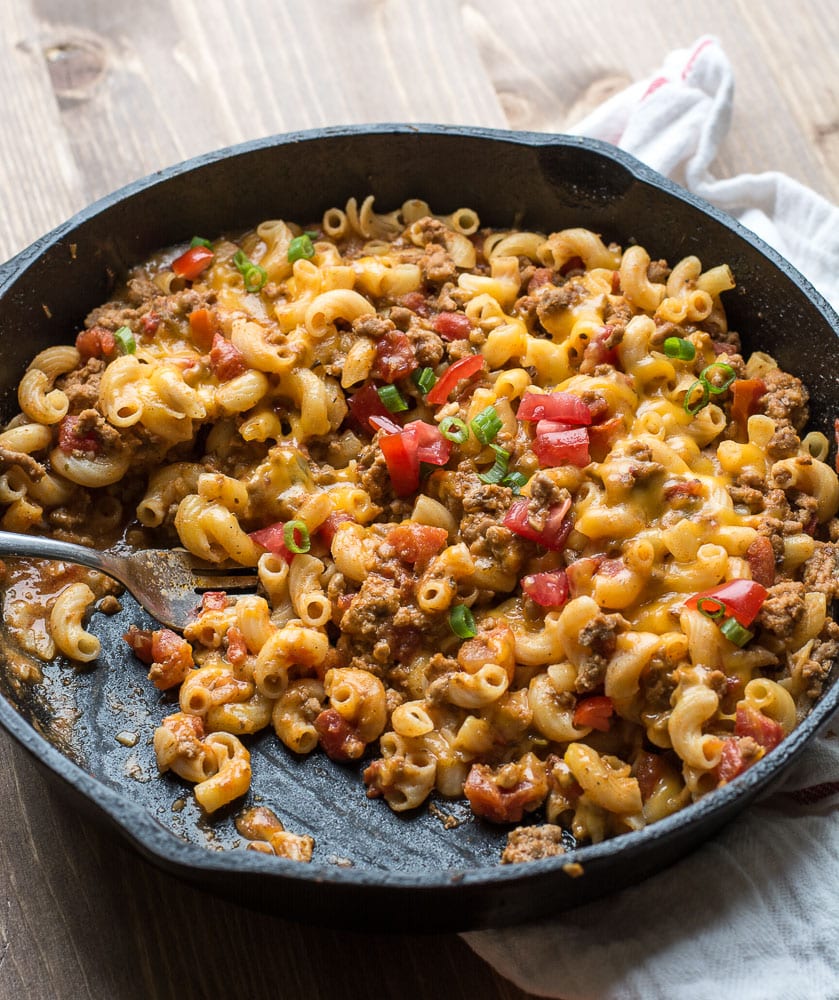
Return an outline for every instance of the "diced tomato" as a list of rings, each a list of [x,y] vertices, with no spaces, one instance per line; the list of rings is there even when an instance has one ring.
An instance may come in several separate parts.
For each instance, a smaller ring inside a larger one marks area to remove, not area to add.
[[[320,744],[331,759],[337,761],[346,761],[359,758],[363,753],[366,745],[360,738],[356,730],[332,707],[321,712],[314,720],[314,727],[318,734]]]
[[[678,501],[685,499],[702,496],[702,484],[700,480],[696,479],[690,480],[681,480],[666,484],[663,491],[664,499],[669,502]]]
[[[249,533],[249,537],[258,545],[270,552],[284,559],[287,563],[291,563],[295,554],[289,550],[285,543],[284,534],[285,522],[277,522],[269,526]]]
[[[386,462],[391,481],[396,494],[403,497],[411,495],[419,487],[420,469],[420,461],[418,453],[418,442],[416,428],[391,435],[384,435],[379,438],[379,445]]]
[[[773,750],[784,738],[784,731],[780,724],[767,716],[747,703],[742,702],[737,704],[735,724],[735,734],[740,737],[750,736],[754,741],[767,750]]]
[[[247,371],[247,364],[243,355],[237,347],[217,332],[214,336],[210,353],[210,364],[215,374],[220,381],[225,382],[237,377]]]
[[[186,640],[170,629],[162,629],[153,631],[151,648],[152,658],[152,668],[148,675],[158,690],[168,690],[181,684],[194,666],[192,648]]]
[[[716,773],[720,782],[728,782],[746,770],[747,764],[743,757],[740,747],[740,742],[738,738],[729,737],[724,739],[719,762],[716,768]]]
[[[80,354],[83,361],[87,361],[92,357],[110,357],[116,352],[116,342],[113,332],[97,326],[80,332],[77,336],[75,345]]]
[[[452,448],[452,442],[444,437],[438,427],[423,421],[413,421],[405,425],[405,430],[412,430],[417,434],[418,452],[419,461],[441,466],[448,462]]]
[[[588,425],[592,423],[592,414],[590,408],[578,397],[570,393],[560,391],[548,393],[527,392],[521,399],[517,413],[517,419],[531,421],[559,421],[571,426]]]
[[[641,750],[635,762],[635,776],[638,782],[642,800],[646,802],[654,792],[659,782],[665,775],[667,768],[661,755]]]
[[[436,383],[426,395],[427,401],[433,405],[439,405],[447,402],[450,394],[460,381],[471,377],[484,368],[484,357],[480,354],[474,354],[456,361],[445,370]]]
[[[686,606],[694,609],[698,608],[698,603],[704,599],[709,599],[709,611],[714,608],[712,599],[723,604],[727,615],[733,616],[745,629],[753,622],[768,595],[766,588],[760,582],[744,579],[735,579],[699,594],[694,595],[686,601]]]
[[[614,706],[611,698],[604,696],[591,696],[578,701],[572,717],[573,725],[578,728],[588,727],[602,731],[608,731],[610,727],[610,719],[614,711]]]
[[[432,329],[445,340],[452,341],[467,339],[472,331],[472,323],[464,313],[452,312],[441,312],[435,316],[432,322]]]
[[[213,311],[202,307],[191,312],[189,316],[190,331],[193,342],[202,352],[209,352],[214,345],[215,336],[220,332],[217,316]]]
[[[226,592],[222,591],[206,591],[202,596],[202,601],[201,606],[202,612],[224,610],[228,605],[228,597]]]
[[[142,316],[139,321],[141,328],[141,335],[145,338],[152,338],[157,332],[161,323],[161,318],[157,312],[149,311]]]
[[[376,356],[372,368],[372,374],[387,383],[393,383],[410,375],[418,366],[415,352],[406,334],[400,331],[389,331],[376,342]]]
[[[81,417],[69,415],[63,418],[59,425],[58,434],[58,445],[62,451],[69,454],[76,451],[98,453],[103,445],[93,430],[86,433],[80,433],[78,427]]]
[[[140,629],[133,625],[131,625],[128,632],[123,635],[123,638],[132,649],[137,657],[142,661],[150,665],[153,660],[152,649],[152,630]]]
[[[413,564],[426,562],[440,551],[448,540],[448,533],[446,529],[415,523],[409,523],[396,526],[387,533],[386,540],[395,550],[398,557],[405,562]]]
[[[588,428],[589,446],[589,451],[592,461],[599,462],[604,461],[615,441],[623,430],[624,422],[621,416],[617,415],[600,423],[594,423]]]
[[[383,419],[394,425],[398,426],[398,418],[387,410],[378,393],[375,386],[371,383],[366,385],[348,398],[349,413],[353,423],[362,431],[366,433],[374,433],[379,428],[371,422],[371,417],[375,416]]]
[[[319,536],[327,546],[331,547],[335,535],[340,525],[344,523],[356,523],[354,518],[349,514],[345,512],[334,512],[327,517],[317,530]]]
[[[398,300],[399,304],[423,317],[428,317],[430,313],[430,309],[428,301],[425,295],[419,291],[415,291],[406,294]]]
[[[736,379],[731,387],[732,396],[731,415],[732,421],[737,423],[744,432],[749,418],[757,411],[757,403],[766,392],[767,388],[765,382],[759,379]]]
[[[505,516],[503,525],[521,537],[537,542],[547,548],[556,551],[562,551],[573,526],[573,522],[568,515],[571,504],[570,498],[550,508],[544,529],[533,528],[529,518],[529,501],[526,497],[513,502]]]
[[[556,420],[546,419],[540,419],[536,424],[536,433],[537,437],[550,433],[558,433],[571,430],[578,430],[579,428],[572,424]]]
[[[370,415],[369,419],[369,423],[375,430],[382,431],[387,434],[398,434],[403,430],[402,426],[389,416]]]
[[[770,587],[774,584],[775,574],[775,556],[771,541],[767,536],[758,535],[751,543],[746,551],[746,558],[751,571],[752,579],[765,587]]]
[[[227,659],[234,666],[241,666],[247,658],[248,652],[247,646],[244,634],[238,626],[232,625],[228,630],[226,634],[227,644]]]
[[[576,598],[585,595],[590,595],[593,589],[593,578],[604,560],[604,556],[588,556],[576,560],[568,565],[566,570],[571,596]]]
[[[569,585],[567,576],[564,571],[559,570],[552,572],[545,572],[528,575],[521,580],[521,585],[523,592],[539,605],[545,607],[557,608],[561,607],[567,602],[569,595]]]
[[[546,782],[543,774],[538,774],[533,768],[521,763],[517,766],[519,781],[509,786],[506,781],[503,786],[499,783],[497,774],[487,765],[477,763],[472,765],[463,790],[475,814],[495,823],[518,823],[526,811],[532,811],[543,801],[546,793]]]
[[[569,430],[557,431],[548,431],[538,435],[533,443],[533,450],[541,467],[556,467],[569,464],[582,468],[590,463],[589,440],[587,429],[583,427],[577,427]]]
[[[212,262],[215,256],[214,252],[207,247],[197,246],[191,248],[172,262],[172,270],[179,276],[189,281],[195,281]]]
[[[612,325],[606,325],[594,336],[584,350],[580,371],[585,374],[593,371],[598,365],[606,364],[616,367],[619,359],[615,347],[607,347],[606,343],[612,335],[613,329]]]

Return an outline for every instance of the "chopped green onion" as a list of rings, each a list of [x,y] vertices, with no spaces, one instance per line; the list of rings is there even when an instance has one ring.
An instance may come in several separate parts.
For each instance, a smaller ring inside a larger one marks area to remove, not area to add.
[[[414,383],[423,393],[427,393],[436,383],[437,379],[433,369],[429,367],[424,367],[414,371],[411,378]]]
[[[734,618],[730,617],[725,620],[720,626],[720,632],[730,641],[739,647],[743,647],[753,638],[754,634],[744,627]]]
[[[476,437],[481,443],[485,445],[492,442],[503,425],[502,421],[493,405],[489,405],[472,419],[471,423],[471,427]]]
[[[296,554],[305,553],[310,550],[311,543],[308,529],[304,522],[297,520],[292,520],[285,523],[283,530],[283,539],[285,544],[289,551]],[[299,535],[300,540],[297,539]]]
[[[690,387],[685,395],[683,405],[684,409],[689,415],[694,416],[705,406],[710,402],[710,394],[708,385],[697,379]],[[701,390],[701,395],[698,399],[694,399],[695,393],[697,389]]]
[[[293,238],[290,242],[288,247],[287,256],[289,262],[293,263],[301,259],[310,259],[314,256],[315,252],[312,240],[308,233]]]
[[[479,474],[478,478],[483,482],[487,484],[497,484],[502,482],[507,473],[510,453],[496,444],[490,445],[496,457],[493,466],[485,473]]]
[[[404,411],[408,409],[408,405],[395,385],[389,384],[378,388],[377,392],[380,399],[389,412],[394,413]]]
[[[212,242],[206,239],[202,238],[198,236],[194,236],[191,241],[190,246],[191,248],[202,247],[212,250],[213,246]]]
[[[462,419],[454,416],[447,416],[441,422],[439,426],[440,431],[444,438],[458,444],[463,444],[468,440],[469,432],[467,425]]]
[[[477,634],[477,630],[474,618],[471,611],[467,605],[459,604],[451,608],[449,615],[449,621],[452,631],[459,637],[463,639],[474,638]]]
[[[688,361],[693,360],[696,352],[693,343],[683,338],[675,337],[669,337],[664,340],[663,346],[665,355],[671,358]]]
[[[730,365],[724,362],[714,362],[703,369],[699,376],[700,381],[710,394],[720,394],[729,388],[737,378],[736,373]],[[724,380],[721,385],[711,381],[716,372],[720,372]]]
[[[253,263],[242,250],[238,250],[232,259],[234,265],[243,277],[246,291],[251,292],[259,291],[263,287],[267,280],[267,273],[264,268]]]
[[[120,346],[124,354],[134,354],[136,351],[136,341],[133,333],[128,326],[122,326],[114,332],[114,338]]]
[[[515,495],[520,495],[521,487],[527,483],[528,479],[529,478],[520,472],[514,472],[507,475],[502,481],[502,485],[510,487]]]
[[[706,617],[712,619],[717,619],[724,616],[726,609],[724,604],[715,598],[709,597],[701,597],[697,602],[697,610]]]
[[[317,240],[320,236],[320,232],[313,230],[305,230],[303,235],[309,237],[310,240]]]
[[[260,265],[253,265],[243,274],[245,289],[249,292],[254,292],[258,291],[263,287],[267,280],[267,272]]]

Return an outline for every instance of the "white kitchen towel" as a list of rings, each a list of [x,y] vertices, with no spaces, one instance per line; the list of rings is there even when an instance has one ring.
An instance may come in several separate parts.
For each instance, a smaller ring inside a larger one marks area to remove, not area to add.
[[[698,851],[641,885],[542,921],[505,930],[469,933],[463,937],[476,952],[524,990],[541,996],[582,1000],[839,1000],[839,739],[830,726],[779,786]],[[733,70],[715,38],[703,37],[691,48],[670,53],[659,72],[610,99],[570,131],[614,143],[736,217],[793,262],[834,306],[839,309],[839,209],[780,172],[719,179],[710,172],[714,157],[731,121]]]

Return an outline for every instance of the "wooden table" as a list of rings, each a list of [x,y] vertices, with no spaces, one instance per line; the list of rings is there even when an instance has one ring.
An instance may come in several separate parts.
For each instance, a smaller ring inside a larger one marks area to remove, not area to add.
[[[665,53],[711,31],[720,38],[735,67],[737,87],[733,124],[715,168],[721,177],[744,171],[782,170],[839,202],[839,96],[835,68],[839,10],[834,3],[800,0],[793,13],[782,0],[695,3],[672,0],[661,24],[662,5],[598,0],[585,6],[526,0],[414,0],[253,0],[235,4],[217,0],[4,0],[0,8],[0,259],[5,259],[87,203],[134,178],[203,151],[267,134],[330,124],[382,121],[424,121],[560,131],[606,97],[656,68]],[[526,995],[488,969],[456,935],[393,936],[316,931],[225,904],[164,876],[106,837],[57,799],[23,752],[2,735],[0,749],[0,1000],[249,997],[323,996],[335,1000],[370,996],[515,998]]]

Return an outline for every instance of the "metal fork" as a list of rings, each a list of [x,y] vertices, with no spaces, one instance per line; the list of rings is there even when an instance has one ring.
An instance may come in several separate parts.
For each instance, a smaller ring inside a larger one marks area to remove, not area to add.
[[[76,563],[104,573],[122,583],[142,606],[160,623],[178,631],[183,631],[200,604],[202,594],[208,591],[253,592],[256,588],[257,576],[255,568],[205,563],[183,549],[151,549],[122,552],[97,550],[48,538],[0,531],[0,556],[35,558]]]

